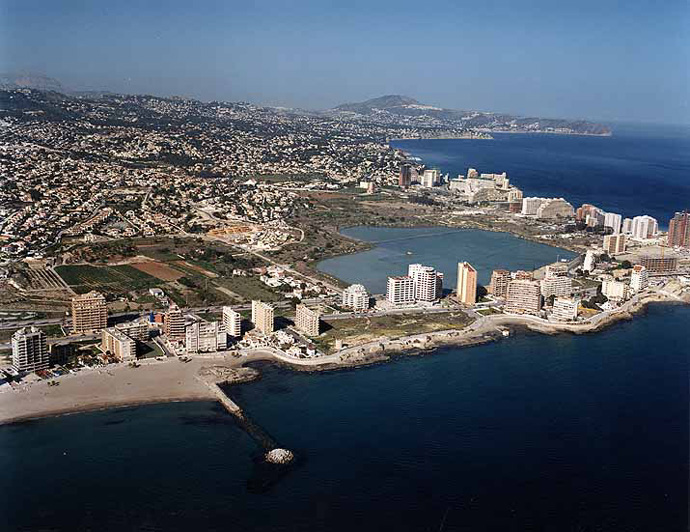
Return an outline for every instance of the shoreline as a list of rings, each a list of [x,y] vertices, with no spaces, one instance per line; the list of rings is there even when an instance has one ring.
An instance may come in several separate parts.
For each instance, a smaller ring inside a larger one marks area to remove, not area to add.
[[[497,314],[481,318],[464,328],[409,335],[393,339],[382,339],[351,347],[321,358],[295,360],[268,349],[259,350],[239,358],[223,355],[192,359],[192,367],[175,359],[144,365],[136,370],[123,366],[107,372],[96,371],[85,375],[72,375],[60,380],[61,384],[71,381],[86,389],[86,395],[81,403],[70,399],[68,403],[59,398],[48,407],[43,399],[47,392],[54,392],[53,397],[62,395],[60,388],[49,389],[46,380],[28,386],[36,386],[35,390],[14,390],[0,394],[0,427],[52,417],[114,409],[124,409],[153,404],[202,401],[220,402],[200,375],[213,367],[226,370],[249,369],[248,365],[257,362],[264,362],[295,371],[313,373],[353,369],[392,361],[399,358],[435,354],[439,349],[474,347],[505,339],[501,331],[515,329],[521,329],[547,335],[580,334],[594,334],[622,321],[629,321],[652,304],[690,304],[690,298],[682,301],[673,301],[667,296],[654,292],[630,303],[628,307],[603,315],[598,321],[580,324],[554,323],[531,316]],[[150,389],[138,389],[131,395],[103,399],[101,392],[102,386],[113,372],[128,372],[130,378],[143,368],[149,370],[147,377],[158,386],[163,386],[167,393],[152,393]],[[245,382],[261,378],[259,372],[250,379],[243,373],[234,379],[218,381],[218,384],[229,385]],[[10,412],[12,405],[3,405],[9,397],[9,402],[24,401],[24,412]],[[169,393],[171,379],[176,379],[184,376],[183,388]],[[161,366],[173,371],[161,376]],[[96,380],[91,383],[84,380]]]

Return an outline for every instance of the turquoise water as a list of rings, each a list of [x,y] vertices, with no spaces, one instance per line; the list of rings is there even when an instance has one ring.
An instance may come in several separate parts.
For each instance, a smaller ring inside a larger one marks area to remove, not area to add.
[[[375,248],[365,252],[337,257],[320,262],[317,268],[349,283],[362,283],[373,293],[385,293],[387,276],[406,274],[408,265],[417,262],[434,267],[444,273],[444,288],[454,290],[457,277],[457,262],[467,261],[478,270],[478,282],[487,286],[493,269],[502,268],[513,270],[523,269],[532,270],[557,260],[574,258],[575,254],[566,250],[521,239],[506,233],[497,233],[478,230],[454,229],[440,227],[422,228],[391,228],[363,226],[345,229],[341,233],[350,237],[375,243]]]

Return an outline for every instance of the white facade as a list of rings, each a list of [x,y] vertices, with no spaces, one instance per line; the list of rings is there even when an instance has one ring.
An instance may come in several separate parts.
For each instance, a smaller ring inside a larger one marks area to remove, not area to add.
[[[388,277],[387,290],[387,300],[394,305],[410,304],[415,301],[414,286],[412,278],[408,276],[399,276],[395,277]]]
[[[241,314],[235,311],[229,306],[224,306],[222,310],[222,321],[226,331],[229,336],[234,337],[241,337]]]
[[[612,229],[614,234],[619,234],[621,230],[622,220],[622,216],[619,214],[606,212],[604,216],[604,227],[608,227]]]
[[[274,332],[275,328],[274,311],[275,313],[274,307],[264,302],[256,300],[252,300],[252,320],[256,330],[264,334],[270,334]]]
[[[522,207],[521,214],[526,215],[536,215],[538,210],[540,206],[548,200],[547,198],[533,197],[525,197],[522,201]]]
[[[632,221],[631,233],[633,238],[640,239],[650,239],[655,237],[658,232],[658,225],[657,220],[650,216],[644,215],[634,217]]]
[[[413,283],[414,297],[416,301],[432,302],[437,300],[441,297],[443,274],[439,273],[432,267],[419,264],[413,264],[408,266],[408,276],[412,279]]]
[[[645,289],[648,285],[648,270],[643,266],[639,265],[635,265],[632,270],[631,275],[631,280],[630,285],[631,289],[637,292]]]
[[[342,303],[343,307],[350,308],[356,311],[363,311],[369,309],[369,304],[370,296],[365,287],[360,284],[354,284],[343,290],[342,296]]]
[[[12,335],[12,365],[15,370],[19,372],[30,372],[48,369],[50,360],[45,334],[39,329],[34,326],[20,329]]]
[[[212,322],[195,322],[186,327],[186,349],[188,353],[209,352],[213,352],[227,349],[227,334],[222,323],[214,321]]]
[[[559,297],[554,300],[553,310],[551,315],[552,319],[560,321],[571,321],[577,319],[579,300],[577,299],[563,297]]]
[[[623,220],[621,232],[624,234],[628,235],[632,233],[632,219],[628,218],[626,218]]]
[[[627,285],[623,282],[611,279],[607,279],[602,282],[602,294],[610,300],[615,301],[621,301],[627,299]]]
[[[422,186],[429,188],[436,186],[440,184],[440,173],[438,169],[425,169],[421,177],[421,182]]]
[[[591,272],[595,269],[596,265],[596,260],[594,250],[589,249],[586,253],[583,265],[583,271],[587,271]]]

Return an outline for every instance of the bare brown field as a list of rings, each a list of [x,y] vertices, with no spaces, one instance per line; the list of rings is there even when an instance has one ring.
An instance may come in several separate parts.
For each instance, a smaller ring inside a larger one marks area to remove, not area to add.
[[[183,269],[192,270],[202,274],[203,275],[210,278],[214,278],[218,277],[218,275],[205,269],[200,266],[184,261],[175,261],[171,264],[177,265]]]
[[[142,262],[130,264],[132,267],[138,270],[164,281],[174,281],[184,276],[184,273],[159,262]]]

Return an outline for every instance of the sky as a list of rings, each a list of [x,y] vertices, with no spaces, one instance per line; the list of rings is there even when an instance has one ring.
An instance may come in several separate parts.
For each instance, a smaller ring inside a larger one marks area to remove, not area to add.
[[[615,1],[603,0],[519,0],[333,1],[137,0],[96,1],[66,0],[0,0],[0,72],[33,72],[55,77],[70,89],[187,96],[204,100],[247,101],[260,104],[320,109],[388,94],[401,94],[441,107],[514,113],[534,116],[690,124],[690,2],[686,0]]]

